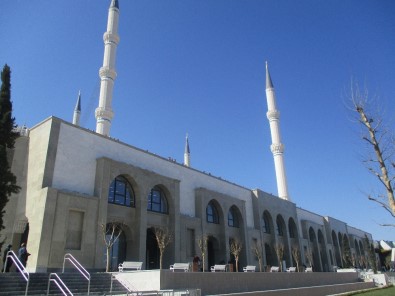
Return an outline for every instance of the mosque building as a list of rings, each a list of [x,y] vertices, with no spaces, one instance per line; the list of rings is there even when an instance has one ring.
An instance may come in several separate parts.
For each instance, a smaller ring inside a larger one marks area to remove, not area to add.
[[[62,268],[64,253],[71,253],[85,267],[92,270],[104,270],[106,265],[102,226],[112,222],[122,222],[123,232],[111,250],[111,266],[114,271],[123,260],[143,262],[143,269],[159,269],[159,251],[153,229],[159,227],[169,230],[173,235],[172,243],[167,247],[163,261],[164,269],[175,262],[192,262],[194,256],[200,255],[198,238],[207,237],[206,268],[221,262],[226,263],[233,260],[230,250],[231,241],[237,239],[243,243],[238,266],[258,265],[258,260],[250,249],[260,246],[264,266],[297,266],[291,251],[300,249],[300,265],[313,266],[315,271],[332,271],[335,266],[344,266],[344,253],[348,252],[355,266],[367,266],[368,249],[366,238],[372,243],[372,235],[349,225],[345,222],[299,208],[291,199],[288,191],[284,159],[284,147],[281,141],[279,120],[280,114],[276,106],[275,89],[266,63],[266,80],[267,116],[270,126],[278,196],[267,193],[259,189],[251,189],[229,182],[193,168],[188,136],[185,143],[184,164],[151,153],[110,137],[111,122],[114,114],[111,105],[116,72],[115,68],[116,52],[120,39],[118,35],[119,5],[118,0],[112,0],[109,8],[107,30],[104,34],[104,54],[103,65],[98,72],[101,80],[99,103],[95,111],[96,132],[79,126],[82,99],[79,94],[72,123],[52,116],[30,128],[21,130],[11,155],[11,167],[21,189],[19,193],[11,196],[4,217],[5,227],[0,236],[15,247],[26,241],[30,255],[27,265],[28,270],[34,272],[44,272]],[[277,246],[283,246],[284,253],[280,263],[276,254]]]

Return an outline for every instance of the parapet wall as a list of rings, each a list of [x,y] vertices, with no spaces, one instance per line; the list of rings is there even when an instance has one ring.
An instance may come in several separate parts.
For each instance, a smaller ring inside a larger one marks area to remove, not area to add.
[[[204,272],[172,272],[168,270],[157,271],[146,271],[125,273],[120,276],[131,285],[132,290],[137,291],[151,290],[180,289],[201,289],[201,295],[211,295],[248,292],[295,288],[354,283],[358,283],[358,276],[356,272],[350,273],[321,272],[305,273],[269,273],[265,272],[245,273],[217,272],[219,273]]]

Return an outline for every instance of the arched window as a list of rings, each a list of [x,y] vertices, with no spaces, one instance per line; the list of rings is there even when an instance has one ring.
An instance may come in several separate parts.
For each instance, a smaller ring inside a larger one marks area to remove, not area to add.
[[[291,218],[290,218],[288,223],[289,233],[290,238],[296,238],[297,232],[296,224],[295,223],[293,219]]]
[[[148,196],[148,199],[147,210],[150,211],[162,213],[168,213],[168,209],[167,200],[165,195],[161,188],[157,186],[153,187],[155,188],[152,188]]]
[[[281,222],[282,221],[277,220],[277,233],[279,236],[283,236],[284,234],[283,230],[283,226]]]
[[[218,212],[213,202],[210,202],[207,207],[206,209],[206,213],[207,221],[208,223],[212,223],[219,224],[219,221]]]
[[[229,211],[228,214],[228,226],[233,227],[239,228],[239,223],[238,216],[237,212],[234,206],[232,206]]]
[[[272,233],[270,231],[270,224],[269,219],[266,214],[265,216],[264,214],[263,219],[263,231],[268,234]]]
[[[121,176],[117,176],[112,182],[109,189],[108,202],[109,203],[131,207],[135,207],[135,196],[132,188],[128,181],[127,181],[125,177]]]

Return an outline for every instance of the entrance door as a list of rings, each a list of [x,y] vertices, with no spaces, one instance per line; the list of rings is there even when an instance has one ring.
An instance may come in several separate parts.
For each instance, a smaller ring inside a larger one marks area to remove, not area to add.
[[[119,264],[124,262],[126,258],[126,242],[124,233],[122,233],[117,240],[113,245],[110,251],[110,271],[118,271],[118,266]],[[104,249],[104,253],[105,263],[106,261],[106,249]],[[111,235],[107,235],[107,240],[109,240]]]
[[[159,263],[160,258],[160,254],[158,246],[155,235],[152,229],[147,229],[146,250],[146,260],[147,264],[146,269],[159,269],[160,267],[160,261]]]
[[[216,264],[215,259],[215,250],[214,245],[213,238],[210,237],[207,243],[207,252],[208,266],[208,270],[210,270],[211,266],[215,265]]]

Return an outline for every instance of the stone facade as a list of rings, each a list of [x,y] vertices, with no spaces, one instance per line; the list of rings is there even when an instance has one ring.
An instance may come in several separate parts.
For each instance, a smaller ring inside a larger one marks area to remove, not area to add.
[[[18,138],[12,155],[12,169],[22,189],[18,194],[12,196],[6,208],[5,227],[0,236],[16,248],[22,242],[27,242],[30,254],[27,267],[31,271],[46,271],[62,268],[64,253],[70,253],[90,270],[105,270],[104,246],[101,225],[111,222],[123,222],[123,234],[112,250],[112,268],[116,269],[118,263],[127,260],[144,262],[144,269],[158,269],[158,250],[151,227],[167,228],[173,235],[173,240],[166,250],[163,263],[164,269],[175,262],[191,262],[195,255],[200,255],[197,239],[208,235],[208,251],[205,261],[206,270],[213,264],[231,261],[230,242],[237,237],[243,244],[239,267],[259,264],[251,250],[258,242],[262,247],[263,266],[280,265],[276,255],[276,247],[284,245],[284,266],[295,266],[291,250],[296,247],[301,251],[301,264],[310,265],[307,254],[311,249],[314,269],[318,271],[331,271],[333,266],[342,266],[343,245],[346,240],[356,264],[363,266],[364,262],[361,258],[368,255],[363,241],[366,234],[371,242],[371,235],[330,217],[324,217],[296,207],[294,203],[258,190],[251,190],[148,152],[77,126],[52,116],[40,123]],[[132,194],[130,205],[121,204],[116,198],[108,199],[118,177]]]

